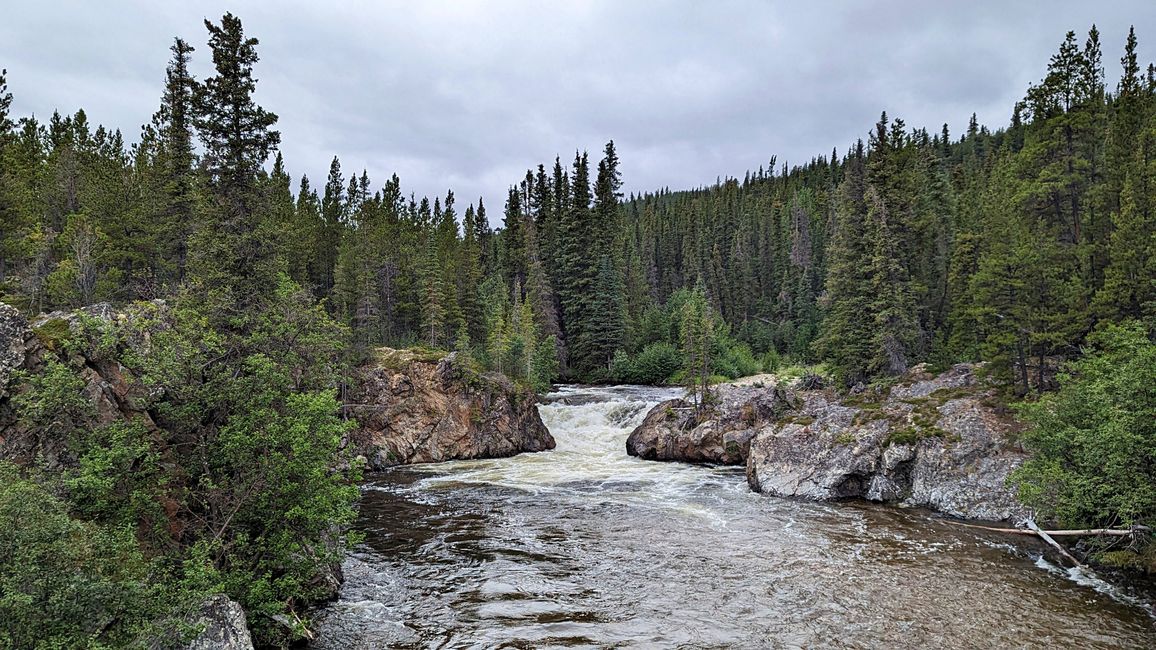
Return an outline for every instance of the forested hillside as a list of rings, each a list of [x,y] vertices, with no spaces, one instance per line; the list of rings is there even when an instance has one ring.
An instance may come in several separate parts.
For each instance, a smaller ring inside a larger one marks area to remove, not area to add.
[[[365,171],[345,174],[336,156],[323,185],[292,177],[279,153],[267,170],[254,158],[252,207],[261,227],[239,234],[247,248],[228,244],[208,205],[216,163],[229,159],[213,133],[208,98],[236,90],[193,79],[188,67],[195,48],[177,38],[157,113],[131,146],[119,130],[89,125],[84,112],[40,120],[8,115],[9,95],[0,107],[2,153],[0,283],[5,299],[33,312],[93,303],[171,296],[197,280],[197,260],[259,255],[323,303],[331,315],[350,326],[356,346],[423,342],[432,347],[469,349],[489,365],[543,385],[556,375],[585,380],[664,381],[681,366],[679,306],[699,283],[722,321],[716,329],[715,371],[729,376],[753,371],[786,357],[799,362],[825,362],[848,385],[875,375],[893,375],[920,361],[988,360],[1023,393],[1044,381],[1053,357],[1071,357],[1100,322],[1138,318],[1156,324],[1152,206],[1156,139],[1156,77],[1138,61],[1135,33],[1124,42],[1121,73],[1108,83],[1099,35],[1094,26],[1083,43],[1069,32],[1038,83],[1010,110],[1010,124],[992,131],[973,120],[964,135],[910,127],[884,113],[865,141],[796,166],[769,166],[698,190],[622,197],[617,152],[609,142],[594,169],[587,153],[534,168],[510,188],[499,227],[492,230],[482,199],[463,207],[451,191],[432,199],[408,195],[396,174],[377,184]],[[246,118],[272,125],[276,116],[262,111]],[[275,139],[259,145],[275,154]]]
[[[1091,345],[1100,351],[1071,366],[1072,384],[1024,410],[1034,427],[1024,439],[1039,455],[1021,474],[1025,498],[1074,525],[1152,522],[1156,516],[1151,470],[1151,381],[1156,304],[1156,69],[1139,61],[1134,32],[1124,41],[1120,71],[1106,72],[1099,33],[1067,34],[1040,80],[1009,110],[1010,124],[990,130],[973,120],[964,135],[914,128],[884,113],[866,139],[794,167],[776,163],[708,187],[624,197],[616,146],[533,167],[511,185],[495,229],[482,201],[408,195],[396,174],[382,182],[333,160],[324,184],[290,176],[273,113],[254,102],[257,43],[231,14],[209,22],[206,52],[176,38],[155,115],[136,135],[90,124],[84,112],[40,119],[10,114],[12,98],[0,73],[0,299],[29,315],[110,301],[135,316],[121,320],[56,317],[37,326],[37,359],[17,358],[0,416],[39,445],[62,443],[69,450],[51,463],[34,452],[20,468],[0,463],[0,547],[18,560],[0,565],[0,646],[109,647],[150,638],[172,613],[224,591],[245,605],[260,643],[280,646],[307,635],[307,606],[330,593],[325,577],[345,551],[336,532],[353,517],[357,468],[349,456],[336,389],[371,347],[419,344],[448,351],[543,390],[555,379],[649,383],[683,381],[701,395],[712,374],[737,377],[793,363],[822,364],[842,388],[899,375],[915,364],[980,360],[1019,397],[1054,387],[1056,369]],[[121,376],[133,413],[98,421],[83,393],[93,363],[107,363]],[[202,54],[214,73],[194,79],[189,62]]]

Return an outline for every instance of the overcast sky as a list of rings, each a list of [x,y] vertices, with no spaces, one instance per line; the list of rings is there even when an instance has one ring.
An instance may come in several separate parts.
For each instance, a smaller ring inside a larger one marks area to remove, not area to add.
[[[1156,56],[1155,1],[889,2],[686,1],[453,2],[186,2],[128,1],[25,2],[3,0],[0,23],[0,67],[6,67],[16,115],[86,110],[91,122],[121,128],[130,142],[157,107],[172,38],[179,35],[196,46],[193,69],[200,80],[211,72],[203,20],[231,11],[242,19],[247,34],[259,38],[258,102],[278,115],[287,167],[295,179],[307,172],[316,187],[323,183],[331,156],[339,155],[346,173],[367,168],[375,188],[396,171],[407,193],[442,195],[452,187],[461,206],[484,195],[492,221],[498,222],[505,189],[533,165],[586,148],[594,160],[611,137],[618,147],[626,191],[695,187],[757,168],[775,154],[780,162],[800,163],[864,137],[883,109],[912,125],[937,129],[946,121],[958,135],[972,112],[993,129],[1005,124],[1028,84],[1043,77],[1048,59],[1070,28],[1083,39],[1093,21],[1101,31],[1109,85],[1114,88],[1127,27],[1136,25],[1144,63]]]

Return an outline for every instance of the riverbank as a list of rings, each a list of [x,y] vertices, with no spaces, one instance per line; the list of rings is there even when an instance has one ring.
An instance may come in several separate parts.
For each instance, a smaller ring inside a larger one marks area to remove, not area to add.
[[[347,580],[338,600],[319,612],[317,650],[380,647],[476,646],[683,647],[875,646],[882,647],[1147,647],[1155,641],[1149,617],[1110,585],[1083,586],[1044,560],[1037,542],[963,528],[916,508],[896,508],[858,501],[836,504],[795,499],[769,499],[750,492],[741,467],[646,462],[625,454],[621,442],[657,404],[679,396],[680,389],[564,386],[544,399],[539,409],[558,446],[552,451],[506,458],[399,467],[368,477],[355,529],[366,536],[344,566]]]

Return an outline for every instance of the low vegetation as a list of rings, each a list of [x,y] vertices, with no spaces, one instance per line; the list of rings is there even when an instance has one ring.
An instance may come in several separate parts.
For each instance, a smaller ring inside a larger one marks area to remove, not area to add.
[[[1063,527],[1088,528],[1141,525],[1156,526],[1156,346],[1139,323],[1108,326],[1090,339],[1092,349],[1083,358],[1070,364],[1061,378],[1062,389],[1035,402],[1022,405],[1020,413],[1031,426],[1022,435],[1023,444],[1033,455],[1014,476],[1023,500]]]

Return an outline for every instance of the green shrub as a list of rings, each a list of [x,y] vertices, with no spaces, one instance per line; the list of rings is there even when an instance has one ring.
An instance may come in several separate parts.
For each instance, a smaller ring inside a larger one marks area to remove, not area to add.
[[[762,363],[756,358],[748,345],[740,343],[731,345],[725,350],[722,358],[716,362],[716,372],[724,375],[731,379],[736,379],[757,374],[762,371]]]
[[[93,415],[95,410],[91,401],[83,394],[86,384],[83,378],[69,366],[49,357],[42,372],[26,376],[28,389],[14,396],[12,400],[18,415],[23,422],[42,431],[45,438],[69,440],[77,435],[84,423]]]
[[[633,359],[624,350],[617,350],[611,362],[609,372],[613,381],[624,383],[633,383],[634,365]]]
[[[149,581],[149,566],[138,549],[131,527],[108,527],[71,518],[66,504],[35,482],[22,478],[12,464],[0,463],[0,648],[106,648],[127,646],[162,606],[162,594]]]
[[[1019,488],[1021,499],[1047,517],[1066,527],[1084,527],[1156,523],[1156,348],[1140,324],[1132,323],[1110,326],[1090,339],[1096,351],[1069,365],[1066,373],[1060,376],[1061,390],[1020,408],[1023,416],[1031,425],[1021,438],[1033,455],[1011,478]]]
[[[783,361],[781,356],[776,350],[772,349],[764,353],[761,360],[762,364],[762,369],[764,372],[773,373],[779,369]]]
[[[681,367],[683,363],[683,357],[680,351],[668,342],[657,342],[649,345],[640,352],[635,358],[632,365],[633,371],[633,383],[650,384],[657,384],[666,383]]]

